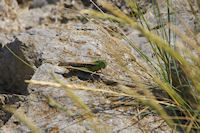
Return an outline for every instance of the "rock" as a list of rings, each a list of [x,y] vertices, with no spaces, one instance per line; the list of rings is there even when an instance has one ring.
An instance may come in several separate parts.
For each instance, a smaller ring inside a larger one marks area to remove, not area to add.
[[[27,7],[31,8],[29,9],[36,8],[40,8],[47,5],[48,4],[55,4],[61,0],[17,0],[18,5],[22,8]]]
[[[1,48],[0,54],[2,58],[0,58],[0,69],[1,75],[0,77],[1,83],[0,87],[1,93],[8,93],[13,94],[13,93],[17,94],[21,94],[26,95],[28,94],[27,88],[27,84],[24,83],[25,78],[26,79],[30,79],[32,75],[34,72],[31,68],[26,65],[21,61],[16,58],[6,47],[2,47],[4,48]],[[29,63],[24,56],[23,49],[25,49],[25,45],[24,45],[19,41],[16,39],[15,41],[10,43],[6,44],[9,49],[11,50],[19,57],[23,60]]]
[[[191,36],[190,32],[187,30],[185,29],[189,28],[191,32],[195,33],[198,32],[199,28],[196,28],[199,26],[197,26],[195,18],[187,1],[180,1],[174,0],[170,2],[173,3],[171,6],[176,12],[175,14],[172,10],[170,14],[171,20],[171,22],[170,23],[174,25],[181,31],[185,33],[187,34],[185,35]],[[150,28],[154,28],[161,24],[157,24],[156,16],[154,15],[153,6],[150,8],[149,8],[147,13],[143,15],[149,24]],[[162,23],[163,23],[165,28],[167,29],[168,28],[164,25],[168,24],[168,12],[166,4],[163,0],[162,2],[158,2],[158,3],[160,10],[160,15],[162,19]],[[199,13],[197,5],[195,1],[194,0],[190,1],[192,2],[194,10],[197,14],[198,17],[199,15]],[[177,38],[174,38],[175,35],[172,34],[171,38],[173,44],[175,41],[180,42],[182,39],[177,36]],[[176,15],[177,13],[178,17]],[[187,27],[184,26],[186,25]],[[184,25],[183,23],[184,21]],[[167,33],[168,35],[168,32]],[[175,39],[177,40],[174,40]]]
[[[45,132],[94,132],[94,124],[101,132],[104,128],[109,132],[140,132],[141,127],[146,131],[155,131],[162,132],[157,128],[161,122],[155,123],[156,120],[161,119],[157,116],[151,114],[138,121],[138,116],[137,107],[133,106],[127,106],[123,104],[119,104],[119,102],[131,102],[134,98],[121,97],[110,94],[90,91],[78,90],[73,91],[91,110],[95,117],[92,123],[86,116],[85,111],[76,105],[69,94],[62,88],[58,88],[47,86],[43,86],[31,84],[25,84],[24,80],[30,79],[34,80],[43,81],[55,82],[50,72],[54,74],[65,83],[86,86],[103,90],[111,90],[120,91],[120,88],[115,84],[108,84],[100,78],[83,72],[78,72],[66,78],[64,74],[72,71],[57,65],[61,62],[90,62],[102,59],[107,61],[108,66],[100,72],[107,78],[115,83],[116,81],[124,85],[131,87],[135,90],[134,75],[139,73],[141,77],[145,76],[144,72],[139,69],[135,62],[136,60],[134,56],[135,52],[126,44],[120,44],[116,38],[112,38],[107,31],[97,24],[90,22],[82,23],[83,17],[75,11],[67,10],[63,7],[52,5],[42,5],[42,8],[36,8],[25,10],[20,15],[14,13],[22,10],[13,7],[13,13],[16,18],[12,22],[10,18],[1,18],[0,23],[11,25],[6,29],[1,27],[4,34],[0,34],[0,40],[3,47],[0,50],[0,71],[1,75],[0,80],[0,90],[4,93],[11,95],[8,99],[1,101],[3,106],[3,101],[7,104],[15,106],[20,111],[25,113],[27,117],[33,121],[35,125]],[[7,123],[1,128],[1,132],[30,132],[27,126],[8,113],[1,112],[1,124]],[[72,112],[72,117],[66,112],[55,107],[51,103],[50,106],[45,96],[49,96],[55,99],[58,103]],[[31,68],[20,61],[8,51],[5,46],[7,46],[19,57],[35,68],[35,71]],[[163,128],[165,132],[169,131],[168,125]],[[84,79],[80,78],[80,75],[84,76]],[[9,19],[8,23],[4,22]],[[144,41],[142,37],[141,42]],[[8,103],[9,100],[13,102]]]
[[[69,84],[77,84],[95,88],[104,89],[108,87],[99,79],[95,80],[83,80],[74,75],[68,78],[64,78],[62,74],[67,70],[56,65],[60,62],[90,62],[95,60],[104,59],[108,62],[107,68],[102,70],[102,74],[108,75],[114,79],[122,78],[125,80],[130,80],[127,73],[121,70],[122,65],[117,63],[112,51],[114,51],[118,54],[121,53],[121,59],[117,59],[123,63],[124,63],[123,68],[127,67],[126,61],[123,62],[125,56],[121,51],[126,50],[126,54],[130,59],[131,55],[123,44],[118,52],[120,45],[116,45],[105,33],[106,31],[103,32],[98,25],[90,23],[84,24],[78,23],[80,24],[70,24],[65,28],[59,27],[51,29],[43,29],[33,28],[17,35],[15,40],[11,44],[12,47],[17,47],[19,52],[20,50],[23,55],[25,60],[30,64],[38,68],[31,79],[41,81],[48,81],[55,82],[49,72],[50,71],[54,73],[62,81]],[[65,132],[94,132],[94,130],[89,119],[86,119],[79,123],[73,123],[79,119],[74,116],[85,118],[82,115],[85,111],[74,105],[73,101],[63,88],[59,88],[42,86],[29,84],[27,88],[29,95],[26,99],[26,102],[22,104],[18,111],[24,112],[28,118],[29,118],[39,127],[45,132],[52,132],[56,131]],[[90,107],[95,116],[95,125],[102,125],[97,127],[101,131],[105,125],[107,131],[116,131],[121,130],[128,125],[131,125],[131,120],[135,113],[131,113],[134,109],[130,107],[130,114],[126,116],[124,110],[123,106],[119,107],[122,112],[121,114],[118,108],[109,106],[110,100],[105,98],[106,95],[109,96],[109,94],[105,94],[96,92],[91,92],[80,90],[73,91],[86,105]],[[2,127],[2,132],[29,132],[29,129],[23,124],[22,124],[13,116],[6,125]],[[59,104],[73,112],[74,117],[68,116],[66,112],[54,108],[49,105],[44,96],[50,96],[56,100]],[[126,132],[139,131],[136,125],[134,126],[131,126],[124,130]],[[157,118],[155,116],[149,119]],[[113,88],[118,89],[114,85]],[[146,123],[147,119],[143,122]],[[133,68],[137,70],[137,67]]]

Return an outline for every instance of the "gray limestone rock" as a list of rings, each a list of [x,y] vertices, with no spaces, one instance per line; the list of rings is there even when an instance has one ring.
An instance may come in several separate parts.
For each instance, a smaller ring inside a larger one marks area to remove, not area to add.
[[[5,101],[6,104],[13,105],[20,111],[24,112],[28,118],[30,118],[42,131],[47,132],[94,132],[91,121],[84,117],[84,111],[76,105],[64,88],[60,88],[30,84],[24,83],[24,80],[31,79],[41,81],[55,82],[52,76],[49,72],[51,72],[66,84],[76,84],[104,90],[104,89],[119,90],[119,87],[114,84],[107,84],[99,77],[92,76],[83,72],[77,72],[69,74],[70,70],[57,65],[61,62],[90,62],[102,59],[107,61],[108,66],[100,72],[111,80],[118,81],[120,79],[128,81],[133,81],[133,74],[138,73],[143,76],[146,75],[136,66],[134,57],[135,53],[127,44],[122,41],[123,45],[117,44],[117,38],[114,42],[107,32],[100,26],[91,22],[81,23],[83,17],[75,11],[69,10],[53,5],[47,5],[40,8],[30,9],[16,15],[14,21],[4,21],[9,19],[5,17],[0,19],[1,28],[0,41],[1,45],[0,50],[0,92],[4,94],[10,93],[8,99],[1,98],[1,102]],[[134,100],[124,97],[115,97],[111,94],[79,90],[74,90],[74,92],[91,110],[96,117],[94,121],[99,123],[95,125],[100,125],[99,130],[105,127],[108,132],[141,132],[141,127],[146,131],[153,131],[161,132],[161,130],[156,128],[160,123],[154,123],[160,118],[151,114],[141,120],[137,121],[137,112],[135,106],[126,107],[113,101]],[[30,132],[26,125],[17,120],[13,115],[4,112],[1,112],[1,125],[8,121],[1,129],[1,132],[9,132],[13,133],[26,132]],[[147,40],[134,30],[129,36],[138,47],[151,57],[153,53],[147,45]],[[56,108],[49,104],[45,96],[49,96],[54,99],[60,104],[72,112],[72,116],[68,115],[65,111]],[[18,56],[36,69],[34,70],[23,63],[9,52],[5,45],[7,46]],[[165,125],[164,132],[170,132],[169,127]],[[127,82],[121,81],[122,84],[129,84]],[[13,10],[13,14],[19,10]],[[3,12],[3,5],[0,9]],[[2,33],[9,33],[10,35]],[[64,75],[66,72],[68,76]],[[7,29],[3,27],[9,27]]]
[[[100,72],[105,75],[109,75],[113,79],[123,78],[123,80],[131,80],[127,73],[121,69],[121,64],[116,63],[112,51],[116,51],[119,55],[118,47],[105,33],[106,31],[103,32],[98,25],[90,23],[85,24],[77,23],[75,24],[70,24],[64,28],[60,27],[49,29],[42,29],[34,28],[16,35],[15,40],[10,43],[14,50],[20,51],[26,61],[37,68],[31,79],[39,81],[44,81],[55,82],[52,76],[49,72],[53,72],[59,79],[68,84],[75,84],[82,85],[94,88],[105,89],[109,87],[113,89],[119,89],[115,86],[107,86],[99,79],[89,78],[91,79],[81,79],[77,73],[66,78],[62,76],[64,72],[70,72],[66,68],[58,67],[58,62],[90,62],[102,59],[107,60],[108,66]],[[76,105],[69,95],[63,88],[59,88],[29,84],[28,85],[27,90],[29,94],[26,99],[26,102],[22,103],[18,111],[24,112],[28,118],[32,120],[38,128],[45,132],[53,132],[57,131],[62,132],[94,132],[94,129],[90,120],[85,118],[84,117],[84,110],[74,105]],[[130,107],[127,111],[120,112],[117,107],[110,106],[111,101],[105,97],[110,95],[108,94],[79,90],[74,90],[74,92],[92,111],[96,117],[94,117],[95,125],[99,125],[98,130],[116,131],[121,130],[125,132],[139,132],[138,125],[132,125],[132,120],[134,108]],[[20,122],[13,116],[2,128],[2,132],[29,132],[30,130],[24,124]],[[65,112],[49,105],[47,99],[46,101],[45,96],[50,96],[65,108],[74,113],[71,117]],[[142,124],[152,128],[156,126],[149,123],[152,123],[151,119],[158,119],[154,116],[149,116],[149,120],[141,121]],[[123,49],[127,52],[120,56],[124,61],[128,56],[126,55],[130,54],[127,49]],[[23,80],[28,78],[23,77],[27,72],[20,71]],[[83,118],[83,121],[76,123],[79,118]],[[122,67],[127,68],[128,64],[124,63]],[[134,72],[138,67],[132,67]],[[87,76],[86,72],[81,74]],[[120,50],[123,50],[122,46]],[[129,65],[131,64],[129,59]],[[133,61],[131,65],[134,65]],[[18,65],[17,63],[12,65]]]

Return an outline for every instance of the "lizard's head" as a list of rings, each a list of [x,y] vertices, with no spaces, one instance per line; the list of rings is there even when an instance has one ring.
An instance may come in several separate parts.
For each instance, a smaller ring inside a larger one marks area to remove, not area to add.
[[[99,66],[102,68],[106,68],[107,64],[106,60],[98,60],[94,62],[96,63],[95,64],[101,65]]]

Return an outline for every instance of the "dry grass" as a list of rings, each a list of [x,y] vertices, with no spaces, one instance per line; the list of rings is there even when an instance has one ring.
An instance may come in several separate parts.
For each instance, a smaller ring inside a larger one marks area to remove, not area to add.
[[[185,43],[177,45],[176,49],[172,48],[168,43],[168,40],[163,40],[161,36],[155,34],[147,29],[143,28],[140,24],[133,19],[127,16],[111,4],[104,1],[99,1],[103,6],[115,16],[119,19],[123,20],[123,24],[130,25],[128,26],[133,27],[142,33],[149,41],[156,55],[158,61],[160,65],[158,68],[153,65],[152,67],[160,71],[154,71],[135,60],[134,60],[141,68],[146,70],[146,72],[155,82],[158,86],[168,94],[172,102],[175,107],[171,107],[165,108],[165,106],[161,106],[158,102],[153,101],[149,101],[148,104],[142,99],[138,99],[146,104],[150,106],[157,111],[160,115],[172,128],[176,128],[179,130],[188,132],[192,130],[193,131],[199,130],[199,114],[198,116],[199,104],[200,73],[199,60],[199,43],[196,37],[179,16],[175,10],[171,7],[169,3],[166,3],[166,5],[176,16],[185,27],[188,32],[193,39],[192,39],[179,30],[173,25],[169,23],[168,29],[169,29],[176,33]],[[123,64],[123,60],[120,60],[121,55],[124,53],[119,51],[124,48],[120,44],[117,53],[115,49],[111,52],[119,64]],[[143,88],[145,93],[145,97],[150,97],[150,99],[155,99],[144,84],[137,84],[138,88]],[[190,6],[195,18],[198,18],[197,14],[196,14],[190,1],[188,1],[189,6]],[[124,89],[122,85],[122,90],[126,90],[126,93],[131,93],[132,89]],[[140,81],[136,83],[142,83],[140,78],[139,77],[132,77],[133,79],[137,79]],[[136,4],[132,3],[129,1],[130,6],[131,4],[136,11]],[[127,68],[123,68],[129,73],[133,76],[133,72],[130,72]],[[95,15],[94,11],[90,14],[96,16],[101,17],[98,13]],[[141,15],[139,10],[135,12],[137,15]],[[118,44],[119,44],[113,37],[109,37]],[[84,11],[84,13],[90,13],[90,11]],[[114,46],[109,46],[108,46],[110,50]],[[179,119],[179,116],[183,117],[183,120]],[[108,18],[105,14],[104,18]],[[115,21],[115,17],[111,17]],[[145,20],[144,17],[140,16]],[[121,54],[116,54],[119,52]],[[164,66],[162,65],[164,61]],[[158,7],[159,14],[160,12]],[[157,50],[163,51],[161,52]]]
[[[116,45],[110,45],[114,43],[107,43],[106,47],[114,59],[121,67],[122,71],[126,71],[131,78],[133,83],[137,83],[135,89],[119,84],[120,92],[118,92],[111,90],[105,90],[90,88],[83,86],[65,84],[54,76],[54,78],[57,83],[53,83],[34,81],[25,81],[28,83],[58,87],[63,87],[69,95],[68,96],[81,108],[85,110],[84,114],[87,114],[93,127],[96,132],[108,132],[97,129],[95,125],[103,124],[98,121],[92,113],[89,107],[82,102],[72,91],[74,88],[89,91],[108,93],[117,96],[123,96],[136,98],[140,102],[154,110],[161,116],[172,129],[187,132],[195,132],[200,129],[199,118],[199,114],[200,106],[199,108],[200,80],[200,65],[199,58],[200,52],[199,43],[194,35],[187,27],[170,4],[166,5],[181,21],[191,35],[192,39],[181,31],[169,21],[165,30],[171,30],[179,36],[185,44],[178,45],[179,47],[174,48],[168,43],[172,43],[168,40],[163,40],[163,36],[152,33],[146,21],[138,9],[137,4],[127,0],[130,5],[138,16],[138,18],[142,19],[146,24],[147,29],[141,26],[141,24],[136,21],[136,18],[131,18],[127,16],[111,4],[101,0],[100,2],[103,6],[114,15],[103,14],[93,11],[82,11],[83,14],[87,13],[103,19],[109,19],[127,26],[133,27],[142,33],[146,37],[155,53],[158,64],[158,66],[149,60],[147,56],[143,53],[133,44],[132,44],[121,30],[118,36],[125,38],[132,47],[136,49],[144,59],[145,63],[135,58],[131,53],[130,49],[119,42],[118,38],[114,37],[107,32],[104,33],[110,37],[110,41],[114,41]],[[128,63],[123,60],[124,53],[129,54],[135,63],[138,69],[139,69],[147,75],[148,79],[144,80],[145,78],[140,75],[135,71],[130,70],[125,64]],[[153,89],[159,89],[165,92],[166,96],[162,95],[158,97],[150,89],[153,85]],[[188,1],[193,13],[196,18],[198,17],[192,7],[193,5]],[[65,110],[56,103],[53,104],[61,109]],[[98,24],[103,28],[100,30],[104,31],[104,26],[100,23]],[[23,121],[20,116],[16,116]],[[30,127],[33,131],[36,129]],[[149,67],[145,64],[151,65]]]

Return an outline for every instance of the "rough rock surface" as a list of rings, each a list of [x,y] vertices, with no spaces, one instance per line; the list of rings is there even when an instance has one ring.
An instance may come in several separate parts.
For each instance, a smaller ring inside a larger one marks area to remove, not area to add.
[[[106,48],[106,45],[112,45],[113,50],[116,46],[98,27],[98,25],[88,23],[86,24],[79,24],[69,25],[64,29],[60,28],[48,29],[31,29],[17,35],[15,40],[11,42],[17,46],[25,45],[24,48],[28,48],[23,53],[28,63],[35,66],[39,67],[33,75],[32,79],[40,81],[53,81],[52,76],[47,72],[51,71],[56,74],[61,79],[67,83],[72,83],[86,85],[90,87],[105,89],[104,83],[100,80],[86,79],[78,79],[75,74],[71,78],[65,79],[61,74],[65,72],[66,70],[56,65],[60,62],[88,62],[99,59],[105,59],[108,63],[108,67],[101,72],[104,74],[109,75],[115,79],[122,77],[127,80],[130,80],[124,72],[120,71],[120,65],[113,62],[112,56]],[[44,131],[48,132],[57,130],[65,132],[74,132],[81,131],[93,132],[93,130],[90,126],[86,128],[89,124],[88,118],[81,123],[73,124],[76,120],[71,120],[72,118],[67,116],[66,112],[53,109],[48,105],[44,97],[48,95],[55,99],[62,105],[76,114],[82,114],[76,107],[73,106],[73,101],[70,100],[64,90],[62,89],[51,87],[43,87],[36,85],[29,84],[27,89],[30,94],[26,99],[26,103],[22,104],[19,110],[23,110],[29,118],[35,122],[37,127],[39,127]],[[135,107],[128,107],[127,112],[120,112],[118,107],[109,108],[110,101],[105,98],[105,94],[90,92],[77,90],[75,92],[85,104],[92,108],[100,122],[101,123],[105,124],[108,131],[114,131],[121,130],[125,127],[127,127],[123,132],[127,132],[140,131],[135,127],[139,126],[138,124],[128,127],[127,124],[131,126],[131,120],[134,115],[133,111]],[[1,130],[5,132],[18,132],[22,131],[27,132],[30,130],[24,125],[16,125],[16,119],[12,118]],[[151,125],[152,122],[146,120],[138,122],[143,125],[147,125],[146,123],[149,123],[147,128],[153,129],[156,125]],[[157,118],[154,116],[149,116],[150,121]],[[121,106],[121,110],[127,107]],[[113,114],[107,118],[109,113]],[[62,116],[66,116],[64,120]],[[41,67],[40,64],[44,64]],[[34,62],[39,62],[38,64]],[[123,115],[127,113],[128,115]]]
[[[84,111],[74,105],[73,101],[63,88],[59,88],[35,85],[31,84],[25,84],[23,80],[30,79],[41,81],[49,81],[54,82],[52,75],[48,72],[53,72],[59,79],[66,83],[82,85],[94,88],[119,90],[118,86],[111,84],[97,76],[92,76],[83,72],[76,72],[74,73],[63,67],[57,66],[61,62],[89,62],[101,59],[108,61],[108,66],[100,72],[104,75],[108,75],[111,80],[115,81],[121,79],[128,81],[134,80],[133,75],[137,73],[148,80],[143,71],[140,70],[135,63],[135,52],[124,42],[111,37],[109,33],[101,26],[95,23],[90,22],[79,13],[78,9],[87,8],[84,2],[80,0],[75,2],[70,0],[63,4],[62,2],[52,5],[57,0],[44,0],[39,3],[35,0],[30,3],[30,9],[26,8],[27,4],[22,2],[19,6],[15,0],[11,1],[2,0],[0,4],[0,32],[1,30],[0,39],[0,80],[1,106],[4,104],[11,105],[19,109],[17,110],[24,112],[43,132],[95,132],[90,119],[84,117]],[[144,117],[137,116],[140,109],[136,106],[126,106],[117,102],[124,101],[132,101],[135,99],[127,99],[124,97],[115,97],[109,94],[89,91],[75,90],[75,94],[91,109],[95,117],[95,124],[99,130],[106,130],[109,132],[163,132],[170,132],[169,127],[164,123],[160,125],[163,121],[154,113],[150,113]],[[30,132],[26,125],[20,122],[13,116],[9,113],[2,111],[0,113],[1,119],[0,126],[2,126],[0,131],[13,133],[24,132]],[[130,28],[128,31],[128,35],[136,45],[150,57],[152,57],[152,51],[148,48],[146,39],[140,35],[140,33]],[[66,112],[50,106],[45,96],[49,96],[53,98],[64,107],[71,111],[73,115],[69,116]],[[8,50],[5,45],[9,47],[13,52],[23,60],[35,68],[34,70],[17,59]],[[151,15],[152,7],[151,12],[147,12],[145,16],[152,23],[151,27],[156,25],[155,20]],[[149,7],[150,3],[141,3],[142,6]],[[67,78],[62,76],[64,72],[68,73]],[[130,84],[130,82],[121,81],[121,84]],[[116,5],[119,1],[112,0]],[[134,90],[137,87],[131,84]],[[118,42],[125,43],[121,46]],[[121,5],[126,7],[122,1]]]
[[[47,87],[43,87],[36,85],[32,85],[30,84],[28,88],[33,91],[28,97],[27,102],[20,107],[19,111],[25,112],[27,117],[29,117],[35,124],[35,125],[41,129],[45,132],[69,132],[73,133],[80,132],[94,132],[94,130],[89,119],[84,117],[78,114],[83,114],[83,111],[82,111],[73,105],[73,101],[67,95],[63,88]],[[106,129],[109,132],[115,132],[119,131],[124,132],[140,132],[139,126],[143,127],[143,131],[144,131],[150,128],[155,128],[159,125],[153,123],[156,119],[160,119],[152,115],[150,115],[139,122],[140,123],[135,124],[131,123],[135,116],[133,112],[133,108],[129,107],[126,107],[127,111],[125,112],[121,110],[125,109],[122,107],[118,107],[109,108],[110,101],[104,99],[105,95],[96,93],[96,94],[89,92],[78,90],[74,92],[76,93],[82,101],[88,105],[89,105],[95,114],[96,118],[93,119],[100,122],[94,122],[102,125],[100,127],[96,127],[103,131]],[[35,73],[32,79],[41,81],[45,79],[45,81],[53,81],[52,77],[47,70],[56,71],[60,71],[60,68],[54,66],[50,64],[43,64]],[[2,129],[3,132],[9,132],[11,133],[23,131],[24,132],[29,132],[29,129],[22,123],[15,125],[20,122],[13,117],[9,121]],[[65,112],[54,108],[49,105],[43,95],[48,95],[55,99],[59,104],[73,112],[75,118],[71,117]],[[79,80],[73,80],[77,84],[83,84],[86,82]],[[61,79],[67,83],[71,82],[64,79],[61,75],[57,75]],[[87,83],[87,85],[95,87],[97,83],[89,84]],[[75,117],[83,117],[82,121]],[[106,106],[108,108],[102,108]]]

